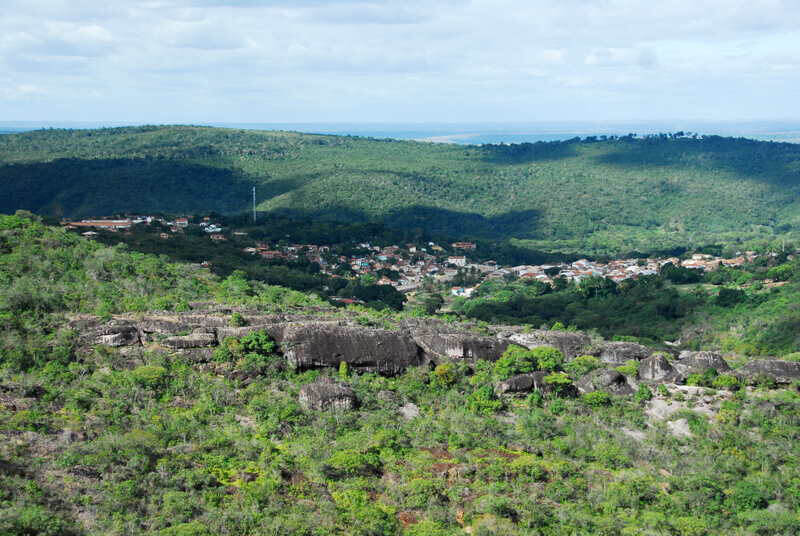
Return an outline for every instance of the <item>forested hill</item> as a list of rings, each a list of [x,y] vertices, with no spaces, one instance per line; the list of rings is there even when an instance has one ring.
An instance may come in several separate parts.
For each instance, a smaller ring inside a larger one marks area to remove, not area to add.
[[[600,138],[517,145],[463,146],[332,136],[196,127],[151,126],[92,130],[48,130],[0,136],[0,213],[28,209],[45,215],[76,218],[122,212],[239,212],[249,207],[251,186],[257,185],[260,210],[280,210],[303,216],[359,220],[382,220],[391,224],[453,235],[524,239],[528,245],[564,251],[619,251],[664,248],[737,238],[765,237],[792,232],[800,223],[800,145],[708,136],[675,136]]]

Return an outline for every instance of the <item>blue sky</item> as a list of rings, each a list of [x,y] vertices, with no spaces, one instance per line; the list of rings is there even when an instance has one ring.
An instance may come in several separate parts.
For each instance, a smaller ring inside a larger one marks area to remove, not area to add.
[[[435,122],[706,119],[711,120],[800,119],[800,3],[796,0],[552,0],[327,0],[4,0],[0,28],[0,121],[233,122]]]

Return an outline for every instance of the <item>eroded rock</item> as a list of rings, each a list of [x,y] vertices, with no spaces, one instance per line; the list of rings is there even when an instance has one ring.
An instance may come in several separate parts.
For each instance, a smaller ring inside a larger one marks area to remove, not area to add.
[[[337,367],[342,361],[353,367],[388,375],[400,374],[408,368],[422,364],[424,360],[420,349],[409,336],[384,330],[316,323],[304,323],[300,324],[289,324],[280,335],[281,346],[288,365],[296,369],[308,369],[322,367]]]
[[[424,331],[414,330],[412,334],[413,341],[422,348],[427,358],[437,362],[444,359],[481,359],[491,361],[496,361],[508,347],[508,342],[491,337],[486,337],[468,333],[444,333],[433,331]]]
[[[629,395],[635,392],[633,388],[628,382],[625,376],[613,369],[598,369],[587,374],[574,383],[581,393],[590,393],[596,391],[604,391],[616,395]]]
[[[800,379],[800,362],[777,360],[755,360],[747,363],[733,372],[734,375],[750,383],[755,382],[764,377],[771,379],[780,384],[788,384]]]
[[[590,345],[591,339],[585,334],[580,332],[544,330],[535,330],[528,333],[515,333],[508,335],[508,340],[516,344],[529,349],[542,346],[551,346],[556,348],[563,353],[568,360],[585,353],[586,348]]]
[[[644,359],[639,364],[637,376],[639,381],[650,383],[668,383],[675,382],[680,376],[667,359],[663,355],[657,354]]]
[[[679,354],[679,360],[674,364],[674,368],[682,375],[687,376],[690,374],[701,374],[707,370],[714,369],[719,373],[727,372],[731,369],[728,364],[719,353],[706,351],[684,351]]]
[[[322,411],[330,410],[337,411],[345,411],[353,409],[357,406],[357,398],[354,391],[350,386],[327,377],[323,377],[312,383],[304,385],[299,392],[299,402],[302,407],[307,410]]]
[[[550,386],[544,382],[544,377],[548,374],[545,372],[538,371],[530,373],[517,375],[496,384],[495,391],[498,395],[507,394],[528,393],[532,391],[537,390],[544,392],[551,392]]]
[[[602,362],[610,364],[620,365],[630,360],[640,361],[649,357],[652,353],[651,349],[638,343],[628,342],[606,342],[600,347],[599,357]]]

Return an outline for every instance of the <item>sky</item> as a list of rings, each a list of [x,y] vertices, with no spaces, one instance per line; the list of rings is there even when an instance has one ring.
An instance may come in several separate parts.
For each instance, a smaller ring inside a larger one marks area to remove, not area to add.
[[[707,120],[800,119],[800,0],[76,0],[3,0],[0,18],[0,121],[105,121],[149,123],[276,122],[500,122],[702,119]]]

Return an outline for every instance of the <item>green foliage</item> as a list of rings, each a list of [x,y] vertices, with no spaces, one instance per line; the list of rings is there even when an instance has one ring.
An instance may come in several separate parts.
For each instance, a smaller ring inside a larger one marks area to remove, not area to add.
[[[638,372],[639,362],[635,360],[628,360],[624,365],[616,367],[615,370],[621,374],[628,376],[635,377]]]
[[[246,325],[246,320],[242,314],[238,312],[234,312],[231,316],[229,323],[230,327],[242,327]]]
[[[741,386],[741,382],[736,376],[728,374],[723,374],[714,378],[711,383],[711,386],[718,389],[724,389],[733,391],[738,390]]]
[[[469,411],[481,415],[491,415],[502,409],[503,405],[503,401],[497,398],[491,385],[485,385],[476,389],[466,397],[466,406]]]
[[[576,357],[563,365],[564,370],[573,378],[576,379],[581,377],[596,369],[601,368],[602,364],[597,357],[589,355],[582,355]]]
[[[708,369],[702,373],[696,373],[688,375],[686,379],[686,384],[692,386],[696,386],[711,387],[718,375],[717,370],[713,369]]]
[[[353,449],[345,449],[332,454],[328,460],[325,470],[327,474],[336,477],[369,476],[367,475],[375,474],[380,470],[381,464],[380,458],[375,450],[371,449],[364,452]]]
[[[641,384],[639,387],[635,396],[636,401],[640,403],[645,403],[653,398],[653,393],[651,389],[645,384]]]
[[[550,386],[557,395],[565,395],[571,392],[573,388],[572,380],[570,379],[568,375],[562,372],[554,372],[544,377],[544,382]]]
[[[607,392],[598,390],[588,393],[583,394],[581,397],[581,401],[585,404],[591,407],[601,407],[610,405],[612,401],[611,395]]]
[[[164,367],[152,365],[143,365],[132,370],[131,375],[135,382],[147,388],[156,389],[164,386],[168,378],[168,372]]]
[[[555,370],[560,366],[564,359],[563,354],[555,348],[547,346],[536,347],[530,350],[512,344],[506,349],[501,357],[495,362],[494,371],[497,378],[502,379],[506,379],[512,376],[538,370],[550,371]]]
[[[435,387],[446,389],[454,385],[458,380],[458,372],[454,363],[442,363],[437,365],[431,373],[431,385]]]

